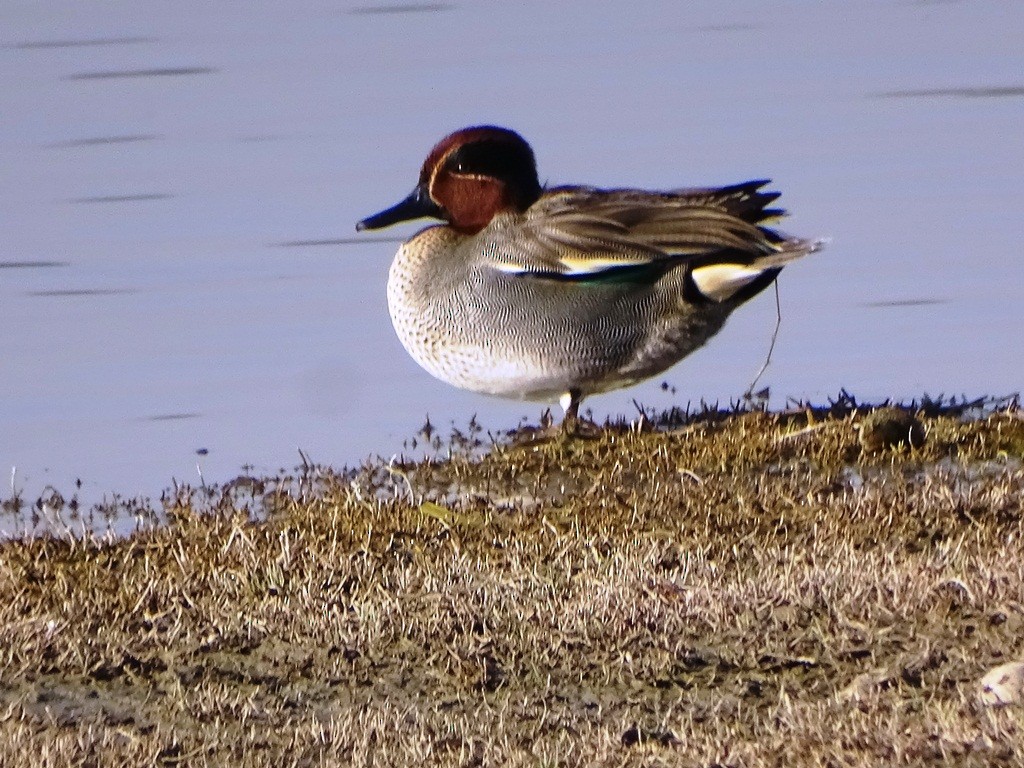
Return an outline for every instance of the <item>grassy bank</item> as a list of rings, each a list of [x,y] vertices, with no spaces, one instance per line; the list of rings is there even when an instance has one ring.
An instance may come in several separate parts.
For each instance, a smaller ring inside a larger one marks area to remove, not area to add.
[[[918,424],[843,407],[829,412],[702,414],[649,430],[609,429],[594,439],[561,440],[441,461],[369,467],[345,476],[311,468],[296,477],[233,484],[201,503],[185,492],[168,502],[166,527],[102,542],[53,537],[0,545],[0,741],[4,765],[188,764],[245,765],[738,765],[1021,764],[1024,758],[1024,709],[981,705],[978,681],[989,667],[1024,658],[1024,420],[1014,407],[968,421],[954,408],[918,414]]]

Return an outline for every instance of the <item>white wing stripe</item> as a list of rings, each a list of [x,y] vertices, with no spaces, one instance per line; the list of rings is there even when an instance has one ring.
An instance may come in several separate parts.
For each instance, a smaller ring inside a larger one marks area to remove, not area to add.
[[[741,289],[761,276],[765,270],[761,268],[738,264],[714,264],[693,269],[692,277],[697,288],[706,297],[719,302],[729,300]]]
[[[505,273],[516,274],[535,273],[539,271],[555,271],[559,274],[567,276],[575,276],[592,275],[622,267],[635,266],[652,263],[650,258],[629,259],[620,257],[604,258],[584,255],[578,258],[564,256],[552,261],[549,266],[555,269],[544,269],[545,265],[538,264],[534,265],[499,259],[492,260],[491,265],[494,269]]]

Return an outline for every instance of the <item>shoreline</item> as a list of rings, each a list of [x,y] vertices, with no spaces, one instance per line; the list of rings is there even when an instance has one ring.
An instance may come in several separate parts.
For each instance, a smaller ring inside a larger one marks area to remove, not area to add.
[[[986,707],[978,681],[992,666],[1024,659],[1024,419],[1015,401],[968,419],[970,404],[891,411],[872,428],[865,408],[848,403],[786,413],[705,411],[653,428],[610,426],[594,439],[556,440],[520,447],[494,446],[470,432],[448,459],[371,464],[347,473],[311,466],[287,476],[229,483],[204,498],[189,490],[167,500],[163,525],[126,537],[48,537],[0,543],[0,645],[8,649],[0,676],[0,731],[12,765],[66,764],[84,759],[123,763],[364,764],[757,764],[1012,762],[1024,754],[1020,707]],[[889,428],[903,414],[919,421],[925,439],[915,445],[912,420]]]

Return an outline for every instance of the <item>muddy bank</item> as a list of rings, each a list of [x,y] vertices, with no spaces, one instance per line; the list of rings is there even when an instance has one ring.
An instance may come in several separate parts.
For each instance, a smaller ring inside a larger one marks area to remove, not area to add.
[[[790,413],[669,415],[656,428],[610,427],[593,439],[488,447],[465,434],[450,459],[373,465],[345,474],[310,465],[294,476],[243,481],[203,495],[181,488],[158,513],[167,524],[126,538],[91,540],[59,535],[0,545],[0,732],[7,764],[426,764],[459,765],[549,764],[818,765],[1020,763],[1022,710],[981,704],[978,681],[990,667],[1024,658],[1024,558],[1021,554],[1024,420],[1014,404],[980,416],[953,407],[875,414],[845,405]]]

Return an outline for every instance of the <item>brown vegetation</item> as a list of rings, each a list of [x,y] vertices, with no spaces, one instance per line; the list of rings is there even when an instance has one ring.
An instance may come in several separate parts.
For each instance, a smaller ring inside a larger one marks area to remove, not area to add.
[[[954,411],[917,414],[925,441],[863,441],[858,411],[700,415],[652,431],[611,427],[597,438],[491,450],[480,457],[366,468],[344,475],[309,468],[301,476],[228,486],[203,505],[182,490],[168,506],[168,525],[125,538],[86,541],[54,536],[0,545],[0,758],[5,765],[211,764],[216,765],[828,765],[1022,764],[1024,715],[1018,707],[985,707],[977,683],[991,666],[1024,659],[1024,555],[1021,551],[1024,419],[1012,408],[969,421]]]

